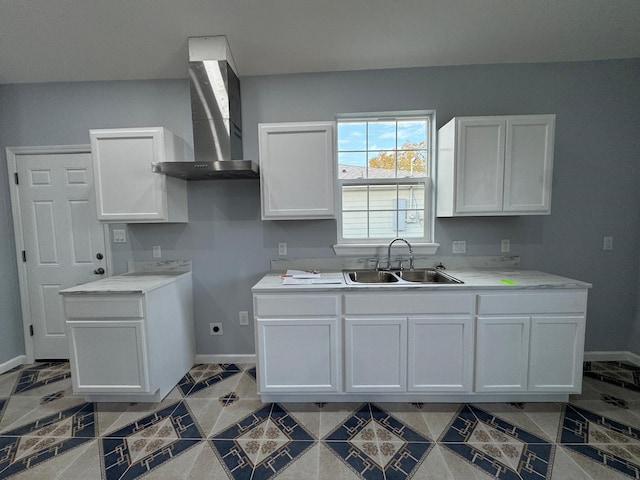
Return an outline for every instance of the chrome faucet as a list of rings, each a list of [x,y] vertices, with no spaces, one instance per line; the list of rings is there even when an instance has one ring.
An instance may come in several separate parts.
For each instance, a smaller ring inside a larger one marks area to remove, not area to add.
[[[410,264],[409,269],[414,271],[414,259],[411,245],[406,239],[398,237],[394,239],[389,243],[388,248],[388,257],[387,270],[391,270],[391,248],[394,243],[398,241],[402,241],[408,246],[410,257],[409,256]],[[402,271],[402,260],[400,263],[400,268]]]

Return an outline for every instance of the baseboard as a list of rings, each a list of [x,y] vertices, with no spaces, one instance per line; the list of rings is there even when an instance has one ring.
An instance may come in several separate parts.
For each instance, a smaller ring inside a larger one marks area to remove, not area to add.
[[[0,375],[16,367],[27,363],[27,359],[26,355],[21,355],[0,364]]]
[[[221,354],[197,354],[195,360],[197,364],[226,364],[231,363],[248,364],[252,364],[256,363],[256,358],[255,354],[231,354],[227,355]]]
[[[593,351],[589,352],[584,352],[584,361],[626,361],[640,366],[640,356],[632,352],[628,351]]]

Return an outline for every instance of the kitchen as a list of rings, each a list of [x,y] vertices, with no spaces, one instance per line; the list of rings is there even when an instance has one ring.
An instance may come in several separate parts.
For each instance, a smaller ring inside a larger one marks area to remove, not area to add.
[[[255,76],[241,76],[245,158],[258,159],[258,122],[333,121],[337,113],[434,109],[438,128],[455,116],[555,113],[556,126],[552,214],[548,216],[435,219],[435,241],[441,245],[436,255],[450,258],[452,241],[467,240],[467,255],[500,256],[500,239],[510,238],[512,254],[520,256],[522,268],[539,270],[593,283],[589,296],[585,349],[593,358],[628,359],[640,354],[640,319],[638,315],[640,216],[638,157],[639,60],[633,59],[554,63],[477,65]],[[189,224],[128,225],[128,245],[112,244],[114,273],[124,272],[127,260],[152,261],[154,245],[161,245],[164,260],[192,260],[196,352],[202,362],[250,363],[254,350],[253,327],[238,324],[238,311],[252,311],[251,287],[270,269],[270,260],[278,256],[278,243],[287,243],[287,258],[332,258],[337,232],[334,220],[268,222],[260,220],[260,188],[257,179],[213,182],[191,182],[188,188]],[[5,146],[88,144],[88,128],[163,126],[189,141],[191,134],[188,81],[184,78],[172,80],[147,80],[8,84],[0,85],[0,157],[5,161]],[[25,354],[15,261],[3,264],[0,364]],[[0,217],[7,233],[0,238],[0,251],[5,259],[15,259],[7,171],[0,168],[3,202]],[[209,336],[209,322],[221,321],[225,327],[223,336]],[[614,236],[613,251],[602,250],[603,236]]]

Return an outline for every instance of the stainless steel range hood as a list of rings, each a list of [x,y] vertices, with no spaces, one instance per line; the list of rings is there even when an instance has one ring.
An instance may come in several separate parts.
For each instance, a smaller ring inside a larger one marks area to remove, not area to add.
[[[240,86],[232,56],[225,36],[189,37],[189,73],[195,162],[164,162],[152,164],[154,172],[189,180],[259,178],[259,167],[254,161],[242,159],[242,140]]]

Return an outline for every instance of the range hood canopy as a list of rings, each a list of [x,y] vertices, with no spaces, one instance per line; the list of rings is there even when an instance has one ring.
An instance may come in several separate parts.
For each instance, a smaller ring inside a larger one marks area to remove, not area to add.
[[[259,167],[255,162],[243,159],[242,148],[240,85],[235,69],[235,64],[225,36],[210,36],[188,38],[189,52],[189,74],[195,162],[160,162],[153,165],[154,172],[189,180],[241,178],[259,178]]]

